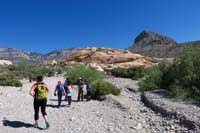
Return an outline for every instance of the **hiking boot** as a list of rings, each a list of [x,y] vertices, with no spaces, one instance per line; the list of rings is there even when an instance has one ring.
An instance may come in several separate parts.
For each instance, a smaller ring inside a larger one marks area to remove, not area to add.
[[[49,128],[50,126],[48,121],[45,121],[46,128]]]
[[[39,127],[38,124],[34,124],[34,128],[38,128]]]

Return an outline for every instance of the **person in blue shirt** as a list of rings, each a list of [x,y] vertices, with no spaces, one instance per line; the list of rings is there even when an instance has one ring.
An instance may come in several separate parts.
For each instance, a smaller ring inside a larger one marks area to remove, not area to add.
[[[57,83],[54,93],[54,96],[56,96],[56,92],[57,92],[58,100],[58,106],[56,107],[60,108],[62,99],[62,95],[65,95],[64,88],[61,82],[62,81],[58,81],[58,85]]]
[[[87,97],[87,101],[89,101],[91,98],[91,93],[92,89],[90,81],[88,79],[84,82],[86,83]]]
[[[64,87],[65,93],[66,94],[68,94],[68,90],[67,85],[68,87],[69,78],[67,77],[64,83]],[[68,96],[66,95],[65,96],[65,101],[69,100],[68,99]]]

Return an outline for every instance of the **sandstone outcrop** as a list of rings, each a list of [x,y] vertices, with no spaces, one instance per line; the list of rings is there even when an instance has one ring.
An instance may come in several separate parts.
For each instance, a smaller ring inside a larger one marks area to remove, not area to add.
[[[73,54],[68,58],[66,60],[67,63],[74,62],[85,63],[83,64],[89,65],[95,68],[102,69],[100,68],[107,69],[111,69],[116,67],[120,67],[125,68],[139,66],[149,67],[157,64],[159,62],[152,58],[146,57],[138,54],[134,54],[126,50],[119,50],[108,48],[83,48]]]

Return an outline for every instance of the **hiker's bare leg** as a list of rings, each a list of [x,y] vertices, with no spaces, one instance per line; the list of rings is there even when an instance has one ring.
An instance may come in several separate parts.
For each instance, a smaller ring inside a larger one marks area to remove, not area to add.
[[[35,124],[38,125],[39,120],[35,120]]]
[[[44,115],[43,117],[46,122],[47,120],[47,115]]]

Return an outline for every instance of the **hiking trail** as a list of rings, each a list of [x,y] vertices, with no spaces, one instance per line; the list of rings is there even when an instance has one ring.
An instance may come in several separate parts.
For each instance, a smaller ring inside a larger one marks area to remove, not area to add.
[[[105,101],[101,101],[92,100],[88,102],[86,100],[83,102],[76,102],[77,98],[77,89],[78,88],[74,87],[72,100],[73,100],[71,107],[67,106],[68,102],[62,100],[61,108],[57,109],[57,97],[54,96],[54,90],[58,80],[64,81],[64,78],[54,77],[49,78],[44,78],[44,82],[50,86],[51,90],[48,100],[47,107],[46,111],[48,115],[48,119],[50,124],[50,128],[46,130],[44,121],[40,113],[40,117],[39,122],[40,129],[33,128],[34,119],[33,118],[34,114],[33,105],[33,98],[29,94],[29,90],[33,83],[24,82],[23,86],[22,88],[10,87],[4,87],[0,86],[0,120],[1,118],[0,127],[0,133],[32,133],[40,131],[50,133],[56,132],[61,133],[135,133],[162,133],[185,132],[193,132],[180,125],[176,119],[172,119],[164,117],[160,114],[155,112],[148,108],[142,103],[140,94],[132,92],[126,88],[130,86],[138,88],[137,81],[133,81],[129,79],[122,79],[118,78],[108,79],[108,81],[113,83],[121,88],[122,92],[121,92],[120,96],[109,95]]]

